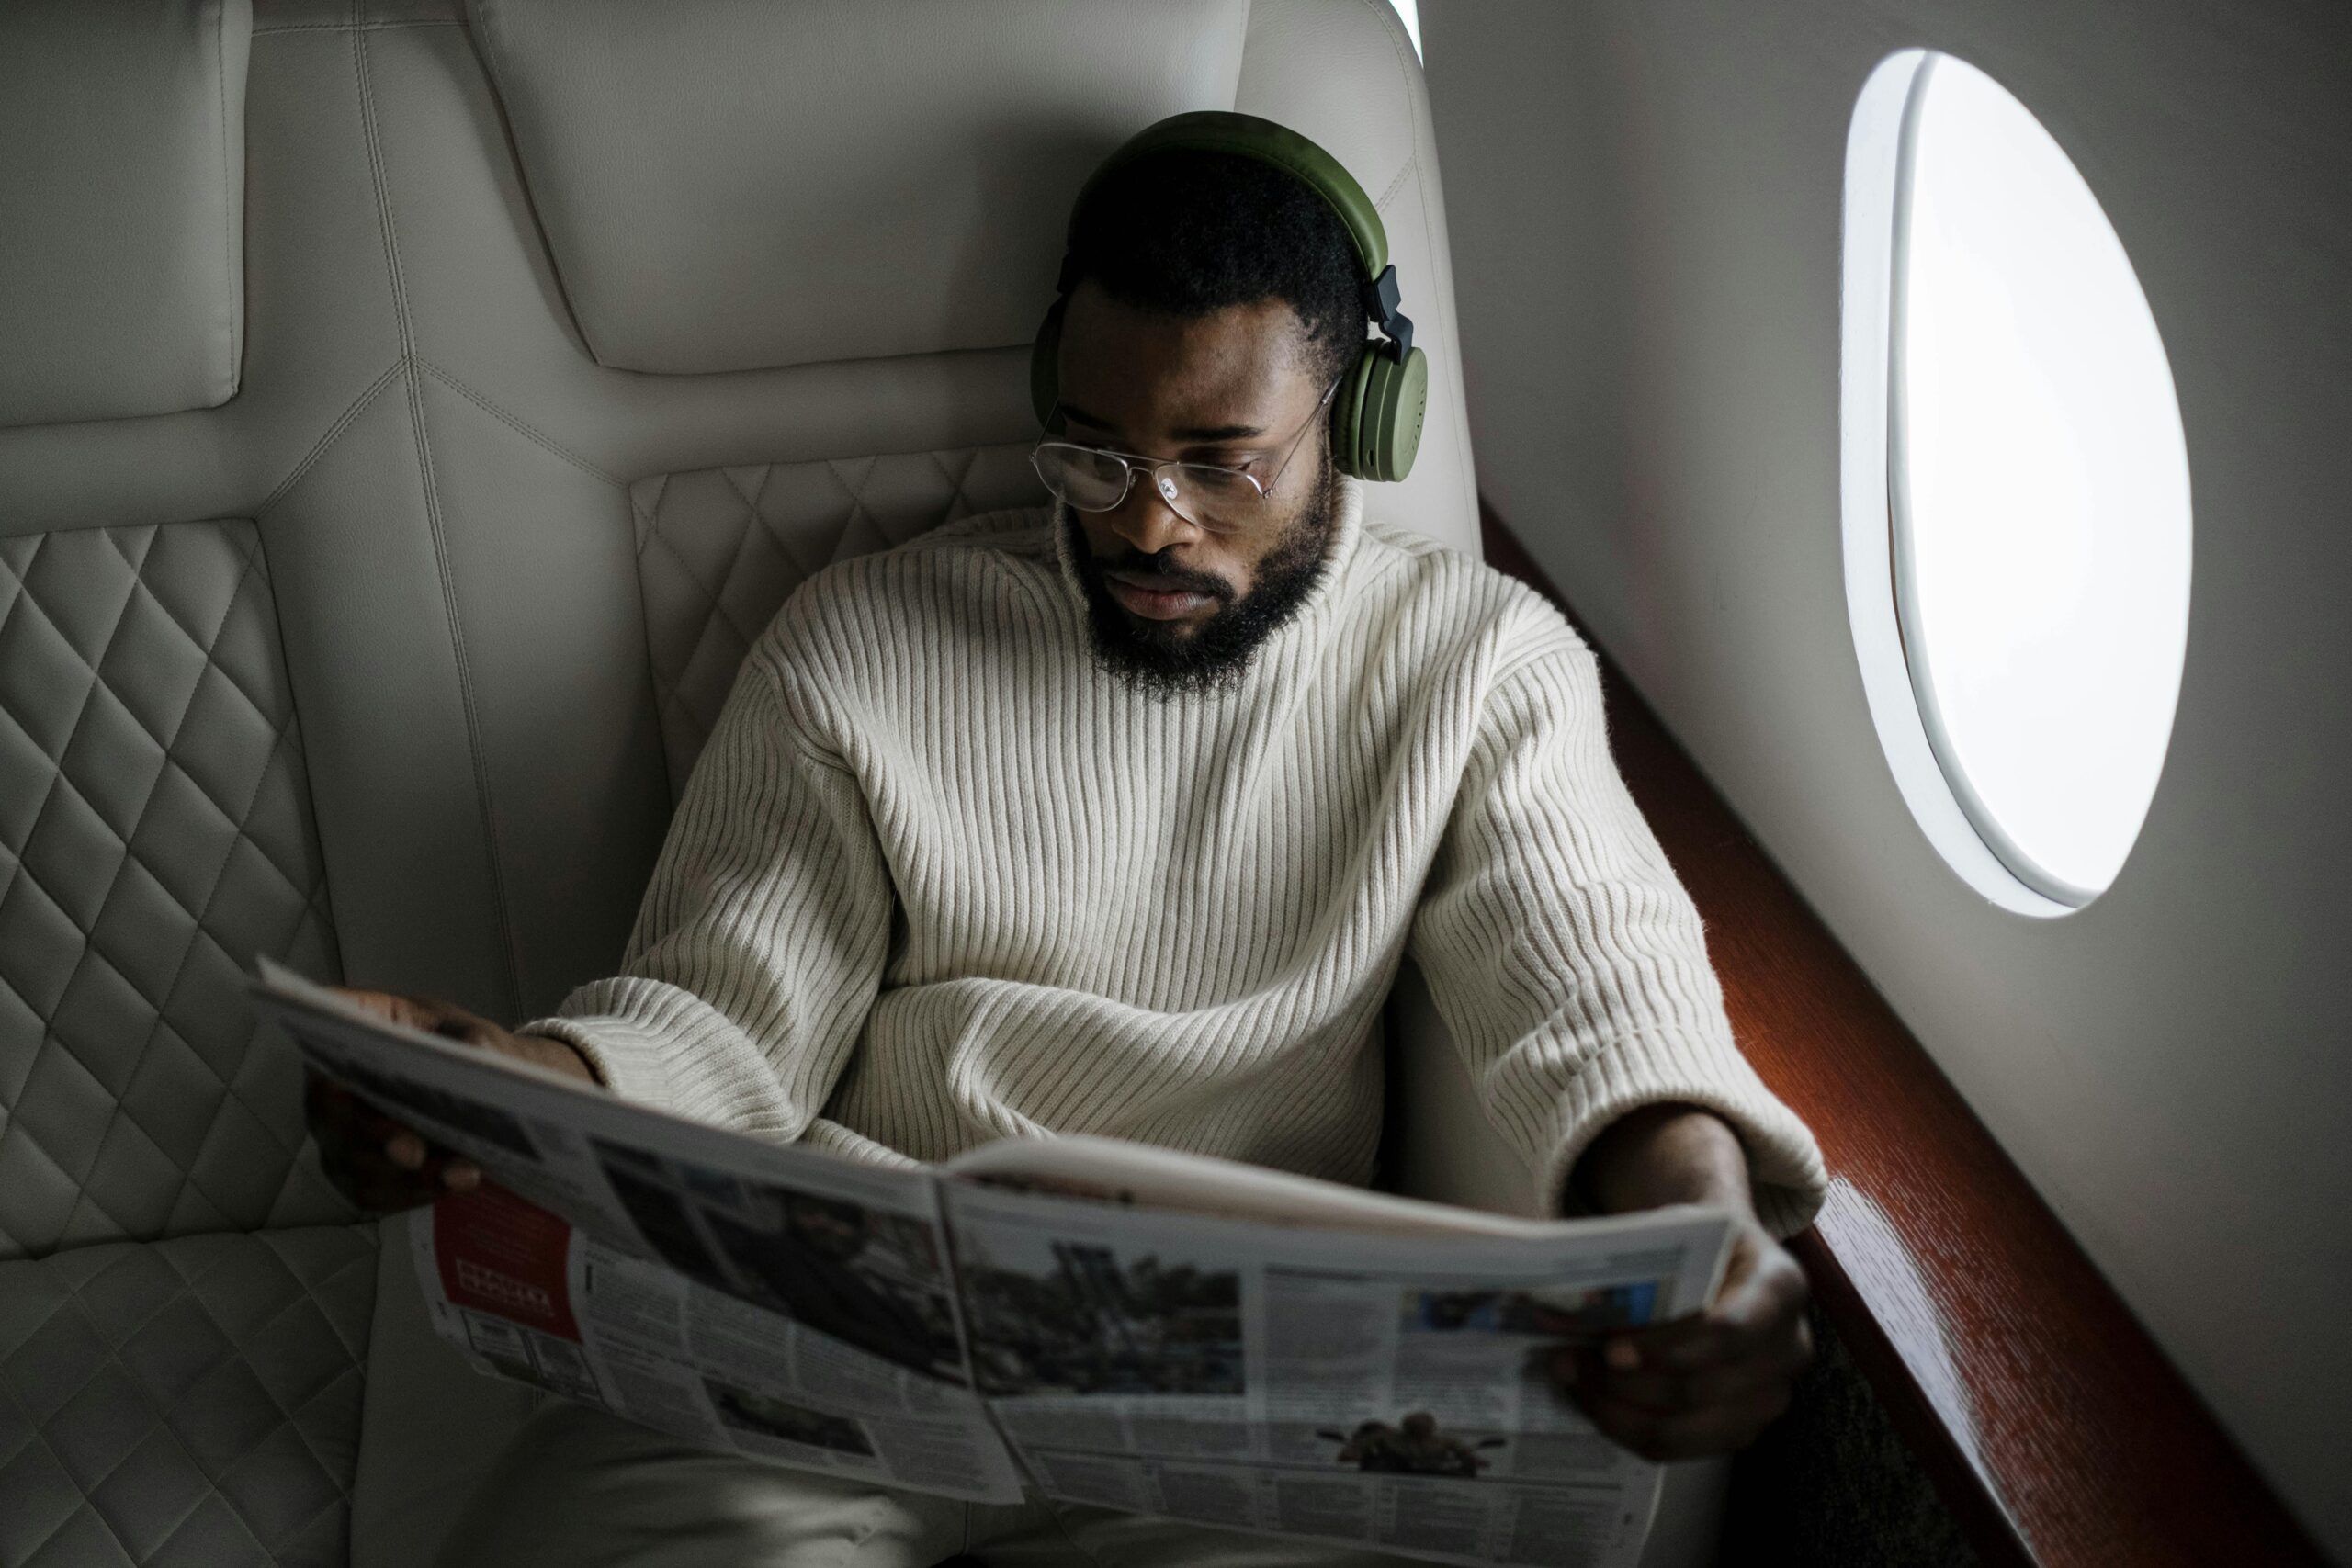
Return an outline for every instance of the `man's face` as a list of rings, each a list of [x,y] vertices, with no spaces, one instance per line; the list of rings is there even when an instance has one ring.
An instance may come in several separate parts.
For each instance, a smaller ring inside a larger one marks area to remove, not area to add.
[[[1140,476],[1120,506],[1104,513],[1065,509],[1070,552],[1087,593],[1097,650],[1111,666],[1149,690],[1176,691],[1213,686],[1236,676],[1262,640],[1292,615],[1320,578],[1339,495],[1320,404],[1328,386],[1307,364],[1306,333],[1288,303],[1270,300],[1181,320],[1119,304],[1090,280],[1072,293],[1064,319],[1058,375],[1068,440],[1130,455],[1240,468],[1267,483],[1290,457],[1267,500],[1241,528],[1214,533],[1182,518]]]

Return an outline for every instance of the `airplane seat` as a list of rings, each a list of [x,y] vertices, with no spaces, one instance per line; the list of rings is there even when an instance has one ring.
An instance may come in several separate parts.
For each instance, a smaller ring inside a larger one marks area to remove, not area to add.
[[[346,952],[335,903],[362,899],[321,830],[350,763],[337,732],[365,718],[336,688],[336,665],[371,655],[363,640],[336,648],[325,577],[300,502],[255,482],[306,435],[291,426],[256,440],[257,417],[321,399],[334,384],[325,363],[255,398],[288,350],[289,313],[252,299],[255,263],[275,264],[281,232],[248,204],[250,10],[222,2],[144,7],[36,5],[0,7],[0,1562],[331,1563],[343,1562],[376,1280],[377,1239],[325,1182],[305,1145],[296,1076],[243,1003],[243,973],[257,953],[335,978]]]
[[[623,0],[476,0],[459,30],[425,27],[369,32],[388,186],[416,340],[435,489],[455,568],[511,926],[517,1012],[550,1006],[617,950],[668,814],[750,642],[808,571],[959,516],[1039,499],[1024,455],[1036,432],[1026,399],[1026,347],[1051,296],[1069,199],[1100,158],[1146,122],[1189,108],[1236,107],[1287,121],[1335,152],[1380,203],[1419,343],[1433,360],[1429,427],[1411,479],[1369,491],[1368,510],[1476,552],[1476,513],[1435,151],[1417,57],[1388,6],[1374,0],[1183,0],[1074,6],[1057,0],[820,8],[706,0],[650,9]],[[1412,1190],[1524,1208],[1532,1182],[1490,1137],[1426,998],[1408,985],[1389,1024],[1403,1100],[1417,1106],[1389,1165]],[[421,1498],[435,1488],[413,1479],[387,1490]]]
[[[1033,502],[1027,344],[1050,298],[1068,204],[1095,161],[1144,123],[1182,109],[1233,107],[1292,123],[1345,161],[1380,205],[1431,380],[1429,423],[1412,478],[1367,491],[1367,510],[1475,552],[1477,523],[1438,171],[1418,61],[1385,0],[990,0],[986,6],[672,0],[167,0],[137,12],[47,3],[0,10],[0,1559],[115,1549],[146,1562],[427,1562],[476,1473],[538,1396],[475,1376],[428,1334],[400,1224],[356,1225],[302,1149],[294,1066],[254,1034],[238,976],[262,952],[318,976],[443,996],[506,1020],[533,1016],[616,961],[668,816],[749,640],[810,570],[969,513]],[[1488,1134],[1425,995],[1408,976],[1387,1023],[1400,1117],[1389,1167],[1408,1190],[1523,1209],[1531,1185]]]

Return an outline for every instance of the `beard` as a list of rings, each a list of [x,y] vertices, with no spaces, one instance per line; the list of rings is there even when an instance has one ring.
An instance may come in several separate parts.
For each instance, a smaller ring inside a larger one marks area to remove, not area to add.
[[[1093,556],[1075,512],[1061,506],[1062,547],[1085,596],[1094,652],[1101,662],[1135,690],[1161,698],[1228,690],[1238,685],[1261,645],[1296,614],[1324,578],[1340,496],[1337,469],[1326,454],[1312,495],[1257,568],[1255,587],[1238,596],[1221,577],[1181,567],[1161,553],[1148,556],[1130,549],[1110,558]],[[1181,634],[1163,623],[1132,617],[1109,592],[1104,574],[1112,569],[1154,574],[1213,600],[1219,607]]]

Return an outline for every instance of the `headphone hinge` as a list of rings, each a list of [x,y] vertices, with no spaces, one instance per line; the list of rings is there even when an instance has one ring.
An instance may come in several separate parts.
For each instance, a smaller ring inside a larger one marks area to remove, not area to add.
[[[1363,286],[1362,300],[1366,312],[1385,339],[1380,350],[1395,362],[1401,363],[1411,351],[1413,323],[1400,311],[1401,294],[1393,263],[1389,265],[1374,279]]]

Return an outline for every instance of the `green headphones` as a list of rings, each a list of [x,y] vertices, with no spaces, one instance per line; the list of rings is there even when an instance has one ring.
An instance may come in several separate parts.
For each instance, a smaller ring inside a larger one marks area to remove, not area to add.
[[[1395,268],[1388,263],[1385,233],[1374,203],[1340,164],[1310,140],[1275,122],[1234,111],[1199,111],[1173,116],[1148,127],[1114,152],[1090,178],[1075,207],[1081,206],[1106,173],[1137,157],[1171,151],[1214,152],[1247,157],[1285,171],[1318,195],[1343,224],[1362,266],[1364,313],[1379,328],[1380,339],[1367,343],[1333,398],[1330,418],[1334,456],[1340,471],[1366,480],[1400,481],[1411,469],[1421,434],[1428,388],[1427,356],[1411,345],[1412,322],[1401,313]],[[1045,317],[1034,344],[1031,373],[1032,400],[1041,423],[1049,420],[1058,401],[1058,340],[1069,293],[1075,285],[1066,255],[1057,299]]]

